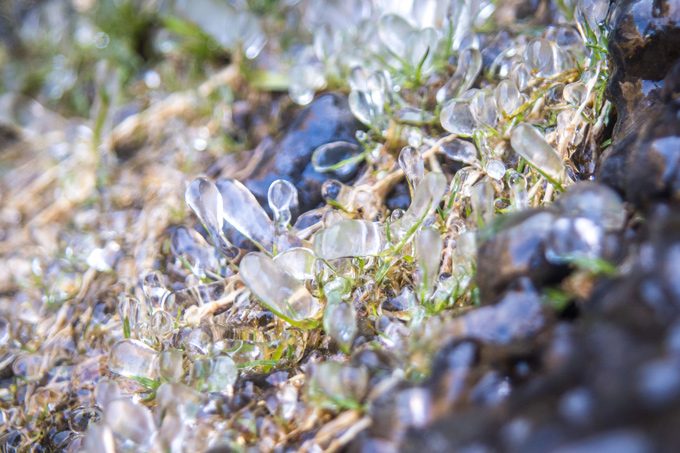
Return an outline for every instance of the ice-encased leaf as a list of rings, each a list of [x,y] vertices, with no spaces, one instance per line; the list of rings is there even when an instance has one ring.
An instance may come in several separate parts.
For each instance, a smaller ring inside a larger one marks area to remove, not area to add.
[[[157,352],[140,341],[132,340],[121,340],[112,347],[109,354],[108,367],[111,372],[127,377],[143,377],[153,379],[157,376]]]
[[[402,149],[399,155],[398,160],[399,165],[403,172],[407,180],[412,195],[413,192],[424,176],[424,161],[422,155],[416,148],[409,146],[402,148]]]
[[[265,250],[271,250],[275,231],[273,223],[266,213],[262,208],[253,194],[240,182],[234,179],[221,179],[217,181],[216,186],[222,196],[223,206],[223,214],[224,220],[245,236]]]
[[[520,92],[515,82],[510,79],[505,79],[498,84],[495,89],[494,92],[497,107],[500,113],[504,115],[510,115],[521,106],[523,100]]]
[[[357,144],[345,141],[335,141],[320,146],[313,152],[311,161],[315,170],[322,173],[328,172],[332,172],[341,177],[347,177],[354,173],[363,157],[360,147]]]
[[[203,177],[200,177],[195,179],[190,183],[185,192],[185,202],[194,212],[201,222],[207,229],[213,240],[221,234],[223,223],[223,202],[222,197],[215,184]]]
[[[405,38],[415,30],[408,21],[396,14],[384,14],[378,22],[378,35],[383,44],[394,54],[404,58],[409,44]]]
[[[453,160],[471,165],[479,164],[477,150],[474,144],[468,141],[457,138],[442,145],[442,150],[447,157]]]
[[[353,257],[374,256],[379,254],[382,250],[384,246],[384,240],[379,223],[363,220],[343,219],[327,228],[320,230],[314,237],[314,251],[319,258],[329,260],[347,257]]]
[[[416,259],[418,267],[421,288],[424,292],[426,296],[429,295],[439,274],[439,268],[443,243],[441,235],[436,229],[429,227],[420,231],[416,237]]]
[[[276,262],[263,253],[253,252],[245,256],[240,263],[240,276],[248,287],[264,306],[283,319],[295,326],[303,328],[310,328],[317,324],[315,317],[320,309],[320,304],[309,292],[303,284],[288,273]]]
[[[302,247],[295,247],[287,250],[274,257],[274,262],[280,265],[283,270],[298,280],[302,280],[313,279],[315,276],[314,269],[314,265],[316,258],[312,250]]]
[[[400,238],[410,229],[422,221],[425,217],[433,212],[439,204],[446,190],[447,183],[446,178],[442,173],[431,172],[426,174],[422,181],[417,188],[412,201],[408,209],[400,219],[391,226],[391,230],[395,237]]]
[[[547,142],[541,133],[536,128],[526,123],[522,123],[514,128],[511,138],[511,145],[516,152],[542,173],[557,182],[563,181],[566,177],[566,168],[561,157],[557,153]]]
[[[337,343],[343,351],[348,352],[355,337],[358,331],[356,320],[356,311],[350,303],[334,301],[329,301],[324,311],[323,323],[325,332]]]
[[[441,104],[448,100],[458,97],[462,93],[468,90],[474,83],[478,76],[482,66],[482,60],[481,53],[475,48],[466,48],[459,54],[456,70],[453,75],[436,93],[436,101]]]
[[[471,110],[469,102],[455,100],[451,100],[445,103],[440,113],[440,121],[443,128],[449,132],[455,134],[462,136],[471,136],[478,125]]]

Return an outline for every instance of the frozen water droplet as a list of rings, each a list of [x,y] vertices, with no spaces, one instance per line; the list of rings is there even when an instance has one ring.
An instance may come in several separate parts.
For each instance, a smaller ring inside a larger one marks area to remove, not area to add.
[[[406,177],[408,182],[411,195],[413,195],[414,191],[424,176],[424,161],[420,152],[416,149],[410,146],[402,148],[398,158],[398,162]]]
[[[162,379],[171,382],[180,382],[184,375],[183,364],[183,351],[176,349],[169,349],[160,353],[159,358],[159,374]]]
[[[610,2],[606,0],[578,0],[576,7],[576,19],[585,30],[585,25],[598,35],[600,32],[599,25],[605,20],[610,4]]]
[[[491,127],[495,127],[497,122],[497,111],[496,102],[494,96],[485,91],[479,90],[475,92],[475,93],[470,103],[470,110],[474,119],[477,124]]]
[[[524,91],[529,85],[529,83],[532,78],[528,68],[523,62],[521,62],[514,65],[509,75],[516,85],[520,91]]]
[[[205,178],[200,177],[195,179],[190,183],[185,192],[185,202],[193,211],[207,230],[213,243],[217,247],[221,247],[228,244],[224,238],[222,233],[223,221],[223,202],[222,197],[217,188],[212,182]]]
[[[456,69],[452,77],[436,92],[436,101],[440,104],[448,100],[458,97],[462,93],[468,90],[474,83],[478,76],[482,66],[482,57],[480,52],[475,48],[465,48],[459,55]]]
[[[128,399],[119,399],[111,402],[105,411],[104,417],[106,424],[116,436],[124,440],[132,442],[140,449],[145,450],[151,443],[154,434],[156,430],[152,415],[149,409]]]
[[[148,319],[148,314],[147,307],[142,305],[136,298],[126,295],[121,295],[118,306],[118,313],[121,321],[127,324],[131,331],[138,335],[139,333],[140,326],[146,323]]]
[[[325,407],[336,409],[336,401],[349,401],[360,402],[367,392],[369,376],[368,370],[364,367],[352,367],[338,362],[329,361],[321,363],[315,364],[312,370],[309,385],[310,399]]]
[[[358,331],[356,323],[356,312],[351,304],[340,301],[329,302],[325,308],[323,322],[325,331],[340,347],[343,351],[348,352]]]
[[[416,258],[418,266],[421,290],[423,291],[426,297],[429,296],[439,275],[439,269],[443,245],[443,241],[440,232],[431,227],[427,227],[420,231],[416,237]]]
[[[233,386],[235,384],[238,377],[238,370],[235,363],[231,357],[225,355],[219,356],[211,360],[209,373],[205,382],[205,390],[212,392],[228,392]]]
[[[116,448],[115,441],[111,430],[106,424],[92,425],[85,436],[84,445],[83,444],[85,453],[116,453]]]
[[[479,163],[479,160],[477,156],[477,149],[473,143],[457,138],[442,145],[442,150],[447,157],[453,160],[471,165],[475,165]]]
[[[494,212],[494,198],[495,192],[492,184],[486,177],[471,187],[471,203],[473,212],[478,225],[482,225],[487,224],[493,218]]]
[[[289,95],[293,101],[299,105],[307,105],[312,101],[316,92],[325,86],[326,82],[324,75],[323,66],[317,62],[310,62],[296,65],[291,68],[289,76],[290,80],[289,91]]]
[[[524,53],[524,60],[529,70],[540,77],[550,77],[559,73],[562,69],[562,61],[559,49],[554,43],[545,39],[535,39],[526,46]]]
[[[314,270],[314,266],[316,258],[312,250],[301,247],[294,247],[283,252],[274,257],[274,262],[278,264],[283,270],[298,280],[309,280],[314,279],[315,275]]]
[[[519,211],[526,209],[529,205],[527,189],[527,183],[526,179],[523,175],[512,169],[509,169],[507,179],[510,190],[512,206],[514,210]]]
[[[402,238],[407,231],[419,222],[423,220],[437,208],[446,190],[447,182],[445,176],[441,173],[430,172],[426,174],[421,183],[416,189],[413,199],[408,209],[398,221],[391,225],[391,230],[396,238]]]
[[[345,141],[337,141],[335,142],[327,143],[315,149],[311,161],[315,170],[322,173],[329,172],[333,172],[340,178],[345,178],[350,176],[357,170],[359,163],[363,158],[360,148],[356,144]]]
[[[449,132],[455,134],[462,136],[472,136],[477,125],[468,102],[452,100],[444,104],[440,114],[440,121],[443,128]]]
[[[101,379],[96,384],[94,393],[96,405],[105,410],[111,402],[117,399],[121,398],[121,391],[118,385],[114,380],[108,379]]]
[[[383,44],[394,54],[400,57],[406,57],[407,46],[410,45],[405,38],[410,35],[414,30],[412,26],[403,18],[396,14],[386,14],[379,19],[378,26],[378,35]]]
[[[108,367],[111,372],[127,377],[144,377],[154,379],[157,374],[157,352],[138,340],[121,340],[112,347],[109,354]]]
[[[285,271],[269,257],[262,253],[257,252],[246,255],[240,263],[240,276],[253,293],[273,313],[294,325],[302,327],[309,325],[308,321],[315,317],[320,308],[320,304],[299,281]]]
[[[352,91],[348,98],[349,107],[354,116],[361,122],[366,125],[381,128],[383,124],[382,118],[384,110],[384,105],[375,103],[368,93],[361,91]]]
[[[515,82],[509,79],[505,79],[498,84],[494,91],[497,105],[500,112],[504,115],[510,115],[522,105],[523,101],[521,94]]]
[[[557,153],[546,141],[540,132],[532,126],[526,123],[522,123],[514,128],[511,138],[511,145],[516,152],[542,173],[556,181],[562,181],[566,178],[565,167],[561,157]]]
[[[154,309],[161,308],[166,308],[171,303],[172,295],[165,285],[165,279],[161,273],[157,271],[151,271],[144,274],[140,277],[140,282],[145,299],[148,308]]]
[[[319,258],[330,260],[346,257],[352,257],[373,256],[377,255],[383,250],[384,241],[379,223],[362,220],[358,220],[344,219],[327,228],[322,229],[314,236],[314,251]]]
[[[270,251],[273,243],[275,229],[273,224],[252,193],[240,182],[234,179],[221,179],[217,181],[216,185],[222,197],[223,203],[223,212],[224,220],[239,231],[241,233],[263,249]]]
[[[506,170],[505,166],[503,162],[497,159],[489,159],[486,164],[485,171],[490,178],[497,180],[502,180]]]
[[[298,204],[298,192],[294,185],[288,181],[282,179],[278,179],[271,183],[268,192],[268,204],[273,213],[275,222],[279,229],[284,229],[288,227],[291,219],[291,210],[296,208]]]
[[[580,106],[586,99],[587,93],[588,95],[588,90],[586,86],[583,82],[578,81],[566,85],[563,90],[563,95],[565,102],[572,105],[576,107]]]
[[[412,67],[416,67],[420,66],[420,70],[422,74],[427,74],[431,71],[434,54],[436,50],[439,36],[435,29],[429,27],[418,30],[414,30],[402,38],[406,45],[405,54],[397,54],[404,58]]]

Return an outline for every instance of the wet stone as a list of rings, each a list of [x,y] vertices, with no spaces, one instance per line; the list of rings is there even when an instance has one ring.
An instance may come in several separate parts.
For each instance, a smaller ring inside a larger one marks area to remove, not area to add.
[[[478,266],[477,279],[483,304],[491,302],[518,277],[526,276],[535,284],[539,286],[560,276],[561,272],[560,267],[550,263],[545,256],[545,246],[551,232],[552,226],[556,219],[555,214],[547,211],[525,211],[505,220],[505,224],[490,238],[481,244],[478,250]]]
[[[616,109],[617,121],[613,133],[614,144],[602,157],[598,176],[601,180],[624,193],[629,165],[635,165],[629,157],[630,150],[641,147],[636,142],[638,131],[646,124],[660,121],[650,117],[663,116],[662,107],[668,90],[677,87],[677,71],[672,70],[680,55],[680,9],[671,1],[658,2],[647,0],[628,0],[617,3],[612,11],[610,23],[609,49],[611,68],[611,75],[608,85],[608,94]]]
[[[320,173],[315,170],[311,162],[312,153],[321,145],[338,141],[355,142],[355,132],[359,129],[359,125],[349,109],[346,99],[340,95],[331,93],[320,96],[307,107],[299,112],[288,129],[278,141],[268,149],[268,155],[262,160],[263,164],[245,184],[253,193],[263,206],[267,204],[267,194],[270,184],[277,179],[284,179],[292,182],[299,191],[299,200],[301,213],[314,208],[321,202],[321,186],[324,181],[330,178],[347,180],[347,175],[337,175],[332,172]]]
[[[628,198],[639,206],[645,207],[657,200],[668,199],[680,200],[680,105],[671,104],[656,116],[648,121],[640,133],[639,137],[628,157],[626,177],[626,194]]]

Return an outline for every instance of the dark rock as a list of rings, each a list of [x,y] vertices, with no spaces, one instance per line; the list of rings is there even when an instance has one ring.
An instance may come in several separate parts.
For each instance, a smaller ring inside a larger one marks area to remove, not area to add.
[[[534,285],[540,286],[561,276],[563,270],[560,266],[550,263],[545,256],[545,245],[557,216],[553,213],[545,210],[524,212],[514,215],[506,220],[499,231],[482,243],[478,250],[477,269],[477,282],[483,304],[495,301],[501,293],[520,277],[528,277]]]
[[[658,200],[673,198],[680,201],[680,103],[671,103],[648,121],[641,131],[637,141],[630,151],[627,164],[626,179],[626,192],[627,198],[640,207],[646,207]]]
[[[680,9],[675,1],[661,0],[625,0],[616,3],[611,16],[611,29],[609,44],[612,72],[608,86],[608,94],[616,109],[617,120],[613,133],[613,146],[602,156],[597,178],[623,193],[630,192],[626,187],[629,182],[628,168],[636,166],[639,158],[630,158],[631,150],[639,148],[638,133],[647,124],[662,120],[669,115],[662,106],[678,93],[678,76],[680,69],[675,65],[680,56]],[[650,140],[649,134],[657,134],[653,126],[647,126],[646,142]],[[654,197],[665,190],[657,185],[652,191]],[[633,194],[639,203],[645,201],[647,195]],[[649,171],[650,162],[643,162],[643,168],[637,173]],[[648,180],[653,179],[655,172],[653,168]],[[657,165],[656,174],[661,166]],[[638,154],[648,152],[641,150]]]
[[[310,161],[313,151],[321,145],[335,141],[344,141],[355,142],[355,134],[360,126],[350,111],[346,98],[338,94],[329,93],[319,97],[297,115],[289,128],[279,140],[268,149],[262,165],[244,184],[252,191],[263,206],[267,206],[267,192],[270,185],[275,179],[285,179],[293,183],[299,191],[300,212],[315,208],[321,201],[321,186],[326,179],[333,178],[347,181],[352,175],[343,177],[331,172],[323,174],[315,171]]]
[[[394,186],[394,187],[388,195],[386,199],[386,204],[387,208],[391,211],[398,209],[406,210],[409,206],[411,201],[409,190],[406,182],[402,182]]]

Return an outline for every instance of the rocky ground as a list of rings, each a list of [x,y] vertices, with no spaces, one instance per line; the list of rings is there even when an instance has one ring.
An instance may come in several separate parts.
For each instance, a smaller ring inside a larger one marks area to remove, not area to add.
[[[242,2],[70,1],[7,2],[0,6],[0,264],[0,448],[4,451],[457,451],[672,452],[680,447],[680,209],[680,5],[673,1],[491,2],[423,1],[399,7],[378,2]]]

